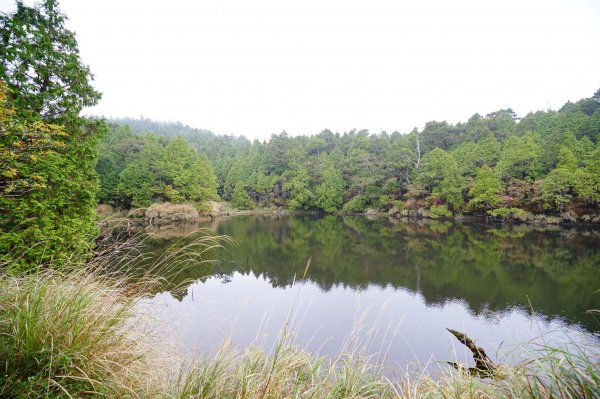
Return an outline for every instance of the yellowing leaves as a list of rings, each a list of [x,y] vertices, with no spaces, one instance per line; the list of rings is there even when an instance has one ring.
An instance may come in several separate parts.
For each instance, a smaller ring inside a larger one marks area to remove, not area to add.
[[[8,178],[12,178],[11,179],[17,176],[18,173],[16,169],[12,168],[5,170],[2,171],[1,175]]]

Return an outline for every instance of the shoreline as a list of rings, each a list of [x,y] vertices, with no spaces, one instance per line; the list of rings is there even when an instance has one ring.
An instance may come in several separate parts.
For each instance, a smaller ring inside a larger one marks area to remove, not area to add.
[[[520,216],[515,215],[504,219],[492,217],[486,214],[458,214],[451,217],[433,217],[424,209],[396,212],[383,212],[370,209],[364,212],[346,212],[340,211],[330,214],[315,210],[289,210],[281,208],[258,208],[246,210],[230,208],[228,204],[212,202],[212,210],[194,211],[195,207],[191,204],[156,203],[147,208],[127,209],[114,209],[110,205],[100,204],[97,209],[97,225],[101,228],[111,227],[115,221],[127,220],[129,224],[139,227],[164,227],[169,225],[208,222],[223,218],[240,216],[267,215],[281,217],[285,216],[304,215],[355,217],[374,218],[406,223],[424,221],[432,221],[462,223],[483,223],[493,226],[508,226],[527,225],[531,226],[572,228],[585,227],[600,227],[600,214],[591,214],[575,216],[571,213],[565,216],[542,214],[536,214],[528,212]],[[153,207],[163,206],[172,208],[161,213],[149,214]]]

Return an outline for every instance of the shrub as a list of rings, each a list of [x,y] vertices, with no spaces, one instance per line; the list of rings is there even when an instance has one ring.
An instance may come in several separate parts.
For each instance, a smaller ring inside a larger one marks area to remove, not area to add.
[[[508,208],[502,207],[492,210],[486,212],[492,217],[506,220],[515,217],[525,217],[525,210],[518,208]]]
[[[361,195],[357,195],[349,200],[343,207],[343,211],[352,213],[353,212],[364,212],[366,208],[366,199]]]
[[[194,222],[198,220],[199,216],[199,212],[193,205],[187,204],[174,204],[167,202],[163,203],[153,204],[146,210],[145,215],[146,219],[153,223],[157,223],[162,224],[176,222]]]
[[[448,209],[446,205],[433,205],[429,210],[429,217],[433,219],[446,218],[451,218],[452,216],[452,212]]]

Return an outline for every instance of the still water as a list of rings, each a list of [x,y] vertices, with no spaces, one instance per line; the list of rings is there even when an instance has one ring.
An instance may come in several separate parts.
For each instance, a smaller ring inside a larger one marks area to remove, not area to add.
[[[407,223],[357,217],[315,216],[240,216],[156,233],[145,243],[153,258],[182,247],[195,237],[187,234],[198,227],[209,227],[215,234],[233,236],[239,244],[204,254],[217,262],[199,263],[193,258],[178,263],[179,273],[174,281],[144,303],[142,311],[150,313],[164,326],[164,333],[185,353],[196,356],[211,353],[228,337],[240,348],[256,343],[268,350],[284,328],[291,332],[294,343],[324,356],[333,356],[341,350],[368,356],[393,368],[444,360],[458,360],[468,364],[470,359],[465,350],[445,329],[452,328],[465,332],[498,361],[510,361],[520,354],[523,344],[588,340],[599,342],[600,321],[587,311],[600,308],[600,231],[524,226],[496,227],[480,223],[420,222]],[[184,284],[182,289],[172,291],[171,286]]]

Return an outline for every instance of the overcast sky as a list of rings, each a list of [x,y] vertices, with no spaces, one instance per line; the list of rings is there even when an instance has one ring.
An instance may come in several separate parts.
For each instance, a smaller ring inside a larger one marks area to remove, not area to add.
[[[84,113],[108,116],[143,116],[158,120],[177,121],[223,134],[245,135],[250,138],[266,138],[285,129],[290,134],[314,134],[326,128],[336,131],[367,128],[372,132],[397,130],[404,133],[431,120],[465,121],[476,112],[483,114],[510,106],[521,116],[532,110],[557,109],[565,102],[591,96],[600,86],[600,1],[503,0],[499,1],[391,1],[307,0],[297,1],[103,0],[61,0],[61,9],[69,18],[68,27],[76,32],[83,60],[95,75],[95,86],[105,94],[99,105]],[[13,10],[13,0],[0,0],[0,11]]]

